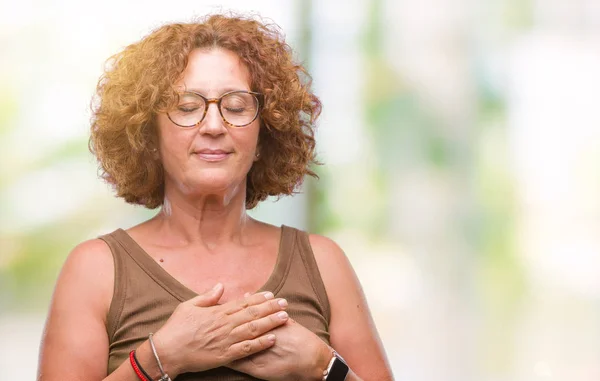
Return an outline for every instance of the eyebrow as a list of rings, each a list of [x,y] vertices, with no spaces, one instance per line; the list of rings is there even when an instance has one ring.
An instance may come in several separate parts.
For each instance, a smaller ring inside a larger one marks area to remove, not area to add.
[[[224,88],[218,89],[221,91],[218,96],[220,96],[226,93],[234,91],[251,91],[251,89],[237,87],[233,87],[229,86]],[[203,96],[207,96],[205,91],[202,90],[197,88],[184,88],[184,91],[197,93],[203,95]]]

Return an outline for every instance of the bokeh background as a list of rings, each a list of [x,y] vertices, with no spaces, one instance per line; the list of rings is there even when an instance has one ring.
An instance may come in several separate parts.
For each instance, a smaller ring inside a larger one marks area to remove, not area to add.
[[[68,252],[80,241],[140,222],[156,212],[130,206],[113,196],[110,188],[98,179],[96,163],[87,149],[90,113],[89,103],[106,58],[166,22],[185,21],[219,9],[258,13],[281,26],[300,60],[309,67],[324,108],[317,135],[319,158],[327,164],[318,168],[321,180],[307,182],[301,195],[263,204],[252,214],[275,224],[283,223],[333,237],[345,250],[360,277],[397,381],[530,381],[543,380],[596,381],[600,379],[600,49],[600,0],[432,0],[220,1],[139,1],[106,0],[93,2],[22,0],[0,2],[0,368],[4,379],[33,380],[40,336],[54,281]]]

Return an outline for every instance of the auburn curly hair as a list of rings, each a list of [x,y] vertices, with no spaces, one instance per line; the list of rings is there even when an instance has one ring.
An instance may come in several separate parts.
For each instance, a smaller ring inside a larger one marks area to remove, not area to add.
[[[264,101],[260,113],[260,129],[259,136],[260,158],[254,163],[247,176],[246,208],[251,209],[267,197],[292,194],[302,182],[305,175],[317,176],[310,168],[311,164],[316,164],[314,130],[315,122],[321,111],[321,102],[310,90],[311,78],[303,66],[293,61],[291,48],[285,42],[279,27],[247,17],[231,15],[211,15],[198,22],[169,24],[159,28],[138,42],[128,46],[121,52],[109,58],[105,71],[98,83],[92,109],[92,122],[89,149],[97,157],[101,176],[115,188],[117,195],[129,203],[142,205],[151,209],[161,206],[164,200],[164,176],[162,164],[154,151],[159,144],[155,121],[157,113],[165,112],[177,103],[177,91],[174,86],[187,65],[189,53],[196,48],[223,48],[236,53],[249,69],[251,80],[251,90],[264,94]]]

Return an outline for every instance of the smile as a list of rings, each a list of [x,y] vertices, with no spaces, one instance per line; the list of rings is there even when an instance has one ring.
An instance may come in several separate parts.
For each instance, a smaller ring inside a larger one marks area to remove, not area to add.
[[[194,152],[194,155],[202,160],[210,162],[216,162],[224,160],[232,153],[221,150],[203,150],[198,152]]]

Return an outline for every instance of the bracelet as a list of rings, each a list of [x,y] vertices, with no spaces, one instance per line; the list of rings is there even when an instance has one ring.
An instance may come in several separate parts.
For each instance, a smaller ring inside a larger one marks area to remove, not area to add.
[[[152,381],[152,379],[148,373],[144,370],[138,360],[136,355],[136,351],[135,350],[131,352],[133,352],[133,356],[132,356],[135,363],[139,369],[142,374],[150,381]]]
[[[161,363],[155,346],[152,338],[154,333],[150,333],[148,339],[153,353],[158,365],[159,369],[161,373],[161,378],[157,381],[172,381],[170,377],[165,373]]]
[[[135,355],[135,350],[132,350],[129,354],[130,364],[131,362],[132,367],[138,378],[142,381],[152,381],[148,374],[143,370],[139,364]]]

